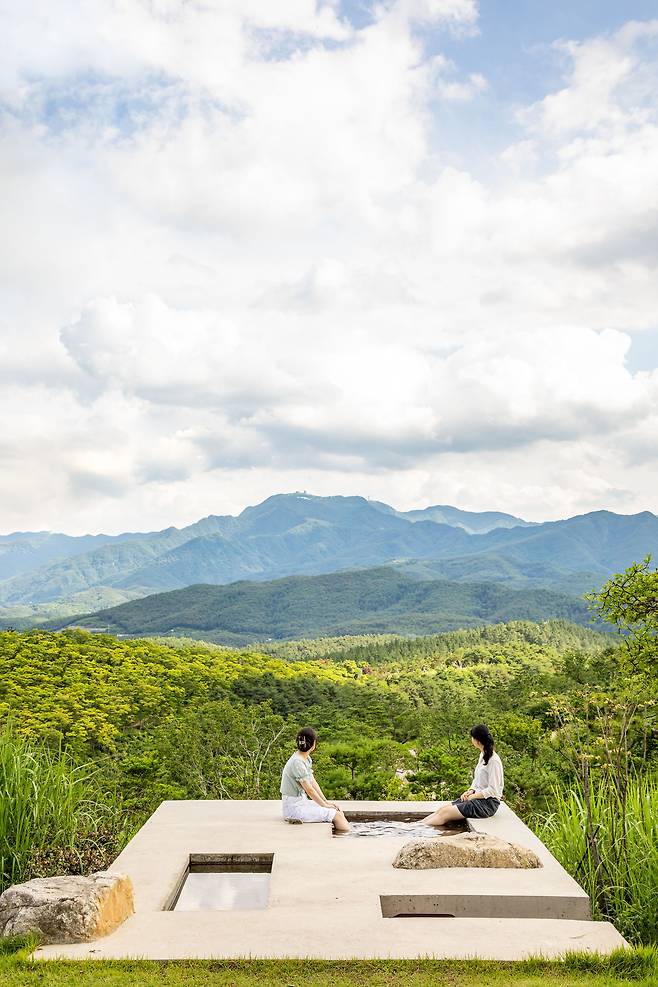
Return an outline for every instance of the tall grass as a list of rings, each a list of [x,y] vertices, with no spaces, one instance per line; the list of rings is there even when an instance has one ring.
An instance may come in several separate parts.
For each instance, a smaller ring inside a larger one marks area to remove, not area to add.
[[[7,726],[0,734],[0,892],[8,886],[33,877],[65,872],[82,873],[107,866],[121,842],[122,823],[119,806],[113,802],[105,803],[95,781],[97,769],[89,765],[77,765],[66,752],[51,750],[27,741]]]
[[[635,943],[658,943],[658,775],[648,774],[631,778],[621,789],[604,778],[593,780],[583,789],[555,792],[555,809],[541,825],[541,836],[558,859],[586,890],[591,898],[594,918],[611,920],[626,938]]]

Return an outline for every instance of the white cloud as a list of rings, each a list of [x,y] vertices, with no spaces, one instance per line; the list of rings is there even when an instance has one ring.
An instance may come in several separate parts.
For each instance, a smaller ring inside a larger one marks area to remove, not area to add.
[[[476,0],[394,0],[388,3],[383,3],[379,6],[380,18],[386,16],[395,19],[423,24],[441,23],[449,26],[459,33],[471,33],[477,29],[478,7]]]
[[[611,132],[624,131],[655,117],[655,97],[658,75],[653,47],[658,39],[658,19],[646,22],[629,22],[612,35],[597,37],[580,42],[559,42],[555,47],[562,52],[569,66],[567,84],[563,89],[549,95],[522,114],[548,136],[557,136],[576,132],[587,133],[605,128]]]
[[[561,45],[566,82],[526,111],[508,149],[478,179],[440,143],[442,106],[479,99],[488,80],[422,47],[426,25],[477,31],[477,7],[468,0],[402,0],[374,7],[371,23],[357,30],[333,3],[177,3],[47,4],[31,0],[16,11],[0,13],[11,44],[0,72],[0,98],[5,99],[0,165],[5,204],[0,362],[3,459],[13,467],[2,492],[0,527],[121,528],[184,523],[211,511],[227,512],[281,488],[363,493],[410,507],[430,501],[513,511],[537,518],[608,506],[623,510],[657,509],[651,435],[658,411],[655,379],[626,371],[627,332],[655,325],[658,275],[658,129],[654,116],[656,23],[628,25],[614,35]]]
[[[211,5],[196,0],[182,4],[177,0],[92,0],[82,5],[75,0],[60,0],[56,6],[46,0],[31,0],[19,6],[6,1],[0,8],[5,42],[0,79],[0,91],[16,106],[31,96],[39,87],[90,73],[116,79],[133,80],[158,72],[193,86],[200,86],[215,94],[239,99],[244,65],[268,41],[282,41],[286,36],[301,41],[345,41],[352,35],[351,27],[337,16],[333,3],[310,0],[277,0],[276,5],[258,0],[225,0]]]

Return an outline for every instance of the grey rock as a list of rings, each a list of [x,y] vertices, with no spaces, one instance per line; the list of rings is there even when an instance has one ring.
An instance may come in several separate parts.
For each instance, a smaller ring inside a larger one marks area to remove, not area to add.
[[[393,867],[408,869],[425,869],[453,867],[506,868],[537,868],[543,866],[538,857],[532,850],[488,834],[472,833],[466,833],[453,836],[443,836],[427,840],[415,840],[405,844],[398,853],[393,863]]]
[[[132,882],[128,876],[107,871],[98,871],[89,876],[61,876],[37,879],[11,886],[0,897],[0,937],[36,933],[42,943],[61,943],[84,942],[99,938],[114,930],[134,911]]]

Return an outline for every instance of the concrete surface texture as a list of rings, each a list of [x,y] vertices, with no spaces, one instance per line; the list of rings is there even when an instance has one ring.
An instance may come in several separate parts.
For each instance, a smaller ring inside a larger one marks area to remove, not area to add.
[[[534,956],[557,957],[568,951],[607,952],[627,944],[610,923],[591,921],[588,897],[523,822],[504,804],[493,818],[470,821],[472,830],[493,834],[536,851],[544,866],[530,870],[452,868],[447,870],[396,870],[391,864],[405,838],[393,837],[365,838],[333,837],[330,824],[289,825],[282,820],[279,801],[167,801],[162,803],[109,869],[132,877],[136,910],[116,932],[88,944],[43,946],[34,952],[34,958],[312,958],[480,958],[511,960]],[[260,910],[210,911],[169,911],[184,879],[192,854],[273,854],[268,906]],[[426,803],[341,802],[347,813],[383,814],[404,811],[425,814],[437,806]]]

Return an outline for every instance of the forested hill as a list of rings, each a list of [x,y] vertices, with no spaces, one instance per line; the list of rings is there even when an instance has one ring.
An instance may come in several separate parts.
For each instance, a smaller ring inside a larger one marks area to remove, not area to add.
[[[648,512],[628,516],[600,511],[560,521],[533,524],[500,512],[471,513],[443,505],[405,513],[362,497],[316,497],[305,494],[276,495],[234,517],[212,515],[183,529],[170,528],[154,533],[118,535],[106,542],[26,533],[0,537],[0,612],[0,617],[20,616],[20,608],[58,604],[58,614],[91,612],[150,594],[202,583],[220,585],[239,580],[270,580],[292,575],[311,575],[391,564],[430,581],[439,577],[455,582],[497,582],[511,589],[548,588],[578,596],[649,552],[658,553],[658,518]]]
[[[133,635],[176,634],[239,645],[268,638],[281,639],[367,633],[433,634],[459,628],[519,619],[536,620],[562,618],[583,624],[589,623],[589,613],[584,603],[553,591],[537,589],[518,591],[491,584],[461,584],[442,580],[420,581],[391,568],[378,568],[310,577],[293,577],[267,582],[238,582],[225,586],[199,585],[151,596],[99,612],[73,622],[81,627],[104,627],[112,632]]]
[[[410,663],[418,665],[443,657],[463,667],[482,662],[485,654],[490,657],[511,647],[521,650],[553,650],[560,653],[599,653],[613,644],[609,633],[583,626],[561,619],[553,619],[537,623],[524,620],[485,625],[432,635],[407,637],[393,634],[361,635],[258,642],[254,649],[261,653],[294,661],[328,660],[332,662],[352,661],[360,666],[399,663],[405,666]],[[185,645],[185,641],[159,638],[164,643]]]

